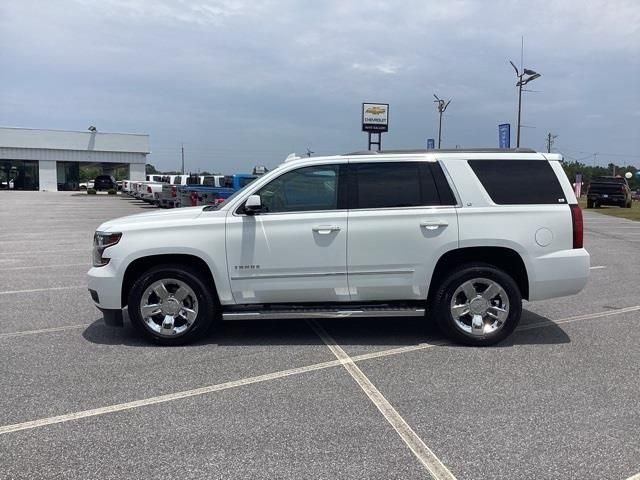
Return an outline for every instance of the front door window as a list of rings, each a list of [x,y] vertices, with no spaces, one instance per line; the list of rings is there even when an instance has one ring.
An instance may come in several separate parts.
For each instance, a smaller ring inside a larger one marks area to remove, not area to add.
[[[323,166],[305,167],[284,174],[272,181],[257,192],[260,196],[265,213],[280,213],[289,212],[334,210],[338,208],[338,165],[325,165]]]

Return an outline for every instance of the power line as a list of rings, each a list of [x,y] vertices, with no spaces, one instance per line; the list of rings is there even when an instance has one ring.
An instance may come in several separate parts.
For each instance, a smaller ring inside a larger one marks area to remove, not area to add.
[[[593,157],[594,153],[598,155],[614,156],[621,157],[640,158],[640,154],[624,154],[620,153],[598,152],[594,152],[577,150],[565,147],[559,147],[566,151],[572,152],[580,154],[586,154]]]

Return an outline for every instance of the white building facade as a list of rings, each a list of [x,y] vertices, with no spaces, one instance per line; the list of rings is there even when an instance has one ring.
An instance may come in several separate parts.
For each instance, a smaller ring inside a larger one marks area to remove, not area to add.
[[[116,169],[129,169],[126,177],[135,180],[145,180],[145,172],[146,158],[149,153],[149,135],[139,134],[104,133],[96,131],[69,131],[0,127],[0,188],[6,189],[52,191],[63,190],[75,190],[79,188],[78,173],[80,165],[99,166],[103,174],[113,175]]]

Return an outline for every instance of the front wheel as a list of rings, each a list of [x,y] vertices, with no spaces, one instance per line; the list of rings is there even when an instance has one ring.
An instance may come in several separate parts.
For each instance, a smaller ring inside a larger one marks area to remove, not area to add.
[[[502,270],[492,265],[479,263],[474,263],[461,266],[449,274],[440,285],[433,299],[433,311],[440,329],[448,336],[457,342],[469,345],[482,346],[492,345],[501,341],[511,334],[520,320],[522,309],[522,298],[519,288],[511,276]]]
[[[131,288],[128,300],[129,316],[134,326],[153,342],[162,345],[176,345],[185,344],[203,336],[213,324],[216,314],[216,305],[212,292],[212,288],[198,270],[186,266],[172,265],[161,265],[145,271]]]

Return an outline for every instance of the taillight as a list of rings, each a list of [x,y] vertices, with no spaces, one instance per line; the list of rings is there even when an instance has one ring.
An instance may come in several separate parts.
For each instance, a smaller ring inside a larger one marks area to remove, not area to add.
[[[177,193],[177,189],[176,186],[172,186],[171,189],[171,197],[176,197]]]
[[[582,212],[578,204],[569,204],[570,209],[572,218],[573,238],[573,248],[576,249],[583,248],[583,240],[584,232],[583,217]]]

